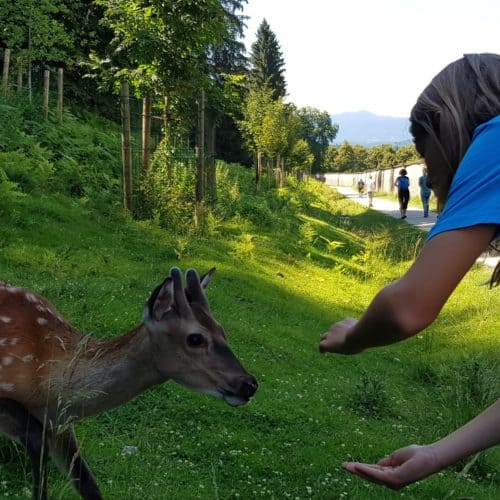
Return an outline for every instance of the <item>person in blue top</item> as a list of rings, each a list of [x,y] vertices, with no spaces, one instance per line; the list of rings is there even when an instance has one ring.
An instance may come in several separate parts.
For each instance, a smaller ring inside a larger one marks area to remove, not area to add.
[[[427,169],[428,168],[424,167],[421,175],[418,180],[419,187],[420,191],[420,195],[423,207],[423,216],[428,218],[429,212],[429,202],[431,194],[431,190],[428,185],[427,178]]]
[[[436,76],[421,94],[411,112],[411,130],[417,151],[425,160],[428,169],[429,183],[444,209],[432,230],[420,254],[404,276],[384,288],[378,293],[360,319],[347,318],[332,325],[320,340],[320,351],[344,354],[357,354],[368,348],[392,344],[417,334],[433,322],[456,287],[482,252],[500,236],[500,56],[493,54],[470,54],[448,65]],[[463,458],[500,443],[500,399],[468,423],[434,443],[408,446],[395,451],[375,464],[348,462],[343,464],[344,469],[365,479],[396,489],[426,477]],[[500,263],[491,276],[490,287],[500,284]]]
[[[410,184],[409,178],[407,176],[407,172],[404,168],[399,171],[399,175],[396,180],[394,184],[398,190],[398,197],[401,216],[401,220],[406,218],[407,207],[409,202],[410,196],[409,186]]]

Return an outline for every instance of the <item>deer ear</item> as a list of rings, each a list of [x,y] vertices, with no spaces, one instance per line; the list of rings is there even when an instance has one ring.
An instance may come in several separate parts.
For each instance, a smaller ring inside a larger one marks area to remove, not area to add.
[[[216,267],[212,268],[205,274],[200,278],[200,284],[202,288],[202,289],[206,289],[214,274],[215,274],[216,268],[214,268]]]
[[[147,302],[144,314],[144,319],[147,320],[159,321],[163,318],[165,314],[171,310],[174,303],[174,285],[172,277],[167,277],[164,282],[155,289]]]

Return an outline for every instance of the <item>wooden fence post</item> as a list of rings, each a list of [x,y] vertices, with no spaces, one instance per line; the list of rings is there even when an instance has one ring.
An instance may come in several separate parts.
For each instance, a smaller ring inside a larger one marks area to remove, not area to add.
[[[3,65],[3,72],[2,83],[3,95],[6,96],[8,92],[8,83],[9,73],[10,53],[10,49],[5,48],[4,52]]]
[[[131,207],[132,185],[131,140],[131,123],[130,112],[129,91],[129,87],[127,83],[121,83],[121,105],[122,127],[122,153],[123,175],[124,208],[129,211]]]
[[[57,104],[57,113],[59,121],[60,122],[62,123],[63,119],[63,68],[58,68],[58,80],[57,87],[58,91]]]
[[[150,96],[145,96],[143,99],[142,126],[142,164],[143,172],[145,173],[148,171],[150,162],[150,146],[151,124],[151,100]]]
[[[17,76],[17,91],[19,94],[22,90],[23,84],[23,61],[21,57],[18,57],[17,60],[18,73]]]
[[[198,129],[196,151],[196,168],[195,201],[195,223],[198,228],[201,228],[203,224],[203,194],[204,188],[203,184],[204,170],[204,140],[205,136],[204,127],[205,99],[205,93],[202,88],[198,104]]]
[[[44,70],[43,85],[43,102],[44,116],[44,120],[48,120],[49,100],[50,78],[50,71],[48,70]]]

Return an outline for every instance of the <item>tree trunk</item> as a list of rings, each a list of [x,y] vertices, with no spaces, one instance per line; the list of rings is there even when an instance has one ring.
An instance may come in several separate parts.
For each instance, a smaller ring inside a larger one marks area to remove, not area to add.
[[[58,82],[57,87],[58,91],[57,104],[57,113],[59,121],[60,122],[62,123],[63,119],[63,68],[58,68]]]
[[[211,204],[215,203],[217,196],[216,173],[215,145],[216,133],[216,125],[212,122],[209,129],[208,146],[208,154],[207,173],[206,177],[207,181],[207,196]]]
[[[142,165],[143,173],[146,173],[148,171],[150,163],[150,147],[151,125],[151,100],[150,96],[145,96],[143,99],[142,126]]]
[[[6,96],[8,92],[9,67],[10,59],[10,49],[5,49],[4,51],[3,66],[3,70],[2,85],[3,95]]]
[[[43,85],[43,104],[44,116],[44,120],[48,120],[49,101],[50,79],[50,71],[48,70],[44,70]]]
[[[195,197],[195,223],[197,228],[202,228],[203,224],[203,194],[204,188],[203,184],[204,170],[204,139],[205,135],[204,128],[205,100],[205,94],[202,89],[198,103],[198,129],[196,151],[196,174]]]
[[[129,87],[127,83],[121,83],[121,104],[122,126],[122,152],[123,174],[124,209],[131,210],[132,184],[132,172],[131,149],[131,127],[130,114],[129,91]]]
[[[262,152],[258,150],[257,154],[256,171],[256,190],[258,191],[260,187],[261,178],[262,170]]]
[[[23,61],[21,57],[17,58],[18,71],[17,80],[17,91],[19,94],[22,90],[23,84]]]

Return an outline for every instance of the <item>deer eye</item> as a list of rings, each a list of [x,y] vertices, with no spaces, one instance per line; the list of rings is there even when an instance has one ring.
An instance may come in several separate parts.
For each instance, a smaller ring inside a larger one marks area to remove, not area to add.
[[[187,338],[187,342],[190,347],[199,347],[205,344],[205,340],[202,334],[196,333],[194,334],[190,334]]]

